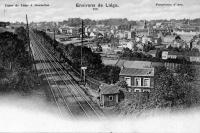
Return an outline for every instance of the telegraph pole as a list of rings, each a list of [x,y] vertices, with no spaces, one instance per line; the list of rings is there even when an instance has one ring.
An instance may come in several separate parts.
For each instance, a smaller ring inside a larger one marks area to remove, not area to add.
[[[81,80],[83,80],[85,86],[86,80],[86,76],[85,72],[87,68],[86,66],[83,66],[83,44],[84,30],[84,23],[82,19],[82,31],[81,44]]]
[[[84,23],[82,19],[82,30],[81,35],[82,33],[81,40],[81,81],[83,76],[82,73],[83,60],[82,58],[83,54],[83,50],[82,52],[83,46],[83,29],[84,25],[83,27]]]
[[[29,52],[31,51],[30,42],[29,31],[29,27],[27,13],[26,15],[26,23],[27,35],[28,42]]]
[[[55,46],[55,25],[53,28],[53,43]]]
[[[31,48],[30,44],[31,46],[30,42],[29,29],[28,18],[26,13],[26,24],[27,36],[27,40],[29,53],[33,63],[35,71],[36,71],[36,75],[38,76],[38,74],[35,62],[34,63],[34,58]]]

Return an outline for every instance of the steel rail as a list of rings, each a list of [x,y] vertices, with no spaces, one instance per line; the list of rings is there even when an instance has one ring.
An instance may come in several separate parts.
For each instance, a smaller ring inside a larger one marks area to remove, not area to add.
[[[69,75],[66,74],[63,70],[61,65],[54,61],[59,67],[59,70],[60,68],[61,72],[64,72],[62,73],[66,76],[74,87],[79,93],[79,95],[80,93],[82,97],[87,103],[94,112],[99,119],[99,115],[96,111],[88,101],[85,97],[80,91],[77,87],[78,86],[74,84],[71,80],[72,79],[69,79]],[[41,46],[43,45],[39,42],[41,47],[43,47],[44,51],[45,49],[45,52],[50,56],[47,56],[54,60],[57,59],[55,60],[60,61],[58,59],[54,57],[48,52],[46,48],[44,48],[44,46]]]
[[[52,78],[54,82],[57,87],[56,87],[58,90],[66,106],[68,111],[70,112],[70,116],[73,117],[74,116],[72,112],[69,107],[69,106],[66,101],[64,97],[61,92],[60,88],[56,82],[54,78]],[[43,64],[41,60],[40,63],[42,64],[42,67],[45,74],[46,79],[49,81],[47,75],[45,71],[45,67],[44,62]],[[47,66],[46,69],[48,70],[52,77],[53,77],[51,73],[50,68],[49,70]],[[42,57],[37,54],[40,59],[44,61],[46,60],[42,59]],[[38,50],[38,54],[39,52],[41,56],[42,54],[41,55],[41,51],[40,53],[38,48],[37,52]],[[48,85],[52,88],[50,84]],[[52,91],[53,93],[53,88]],[[53,94],[55,95],[54,92]]]
[[[45,71],[43,70],[45,69],[42,69],[45,76],[47,80],[48,84],[50,88],[50,90],[53,96],[53,98],[55,102],[61,116],[62,117],[63,117],[61,109],[59,106],[58,101],[57,102],[56,97],[50,84],[49,79],[48,79]],[[32,49],[33,51],[33,47],[31,47]],[[36,55],[35,54],[35,56],[36,56]],[[43,67],[43,66],[42,65],[42,67]]]
[[[72,92],[70,93],[73,95],[74,99],[79,105],[80,108],[81,106],[81,108],[84,113],[86,117],[89,117],[84,109],[80,103],[77,98],[74,94],[72,94]],[[45,57],[49,59],[48,60],[52,63],[49,65],[53,65],[53,66],[56,71],[58,75],[59,73],[56,69],[56,68],[53,64],[48,57]],[[66,82],[65,82],[66,81],[62,79],[61,75],[59,75],[60,78],[65,84],[68,89],[70,88],[68,87]],[[64,101],[65,100],[66,101],[63,95],[62,94],[62,93],[59,88],[58,88],[61,95],[62,95]],[[39,47],[39,46],[38,45],[38,47]],[[53,76],[52,75],[52,77],[53,77]],[[55,80],[55,82],[56,82],[56,81]],[[69,108],[69,110],[70,110],[70,109]]]

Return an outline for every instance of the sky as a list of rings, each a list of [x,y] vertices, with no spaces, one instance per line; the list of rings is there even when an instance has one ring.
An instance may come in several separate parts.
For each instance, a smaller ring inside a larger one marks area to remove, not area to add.
[[[9,21],[13,22],[18,21],[25,21],[25,15],[27,14],[29,18],[29,21],[37,22],[42,21],[61,21],[76,17],[85,18],[95,19],[95,20],[111,18],[127,18],[130,20],[137,20],[168,19],[179,19],[186,18],[191,19],[200,17],[200,0],[0,0],[0,21]],[[22,6],[14,7],[6,7],[5,4],[19,4],[17,5],[24,4],[32,5],[37,4],[49,4],[49,6],[38,7],[34,6],[30,7],[20,7]],[[104,7],[98,8],[98,10],[93,10],[93,8],[85,7],[76,7],[76,3],[85,4],[94,4],[97,6],[100,2]],[[117,4],[119,7],[114,8],[110,7],[105,7],[106,3],[111,4],[109,3]],[[156,6],[156,3],[161,4],[176,4],[175,6]],[[177,6],[177,4],[182,4],[182,6]]]

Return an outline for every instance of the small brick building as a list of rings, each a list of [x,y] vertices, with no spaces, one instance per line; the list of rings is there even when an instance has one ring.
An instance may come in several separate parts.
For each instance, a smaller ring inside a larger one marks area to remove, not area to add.
[[[100,105],[102,105],[104,107],[108,107],[115,106],[119,101],[120,87],[115,85],[108,85],[104,84],[99,87],[100,88],[99,93],[100,91],[99,95],[100,93]]]
[[[155,72],[157,67],[162,67],[165,65],[161,62],[157,62],[145,61],[127,61],[129,60],[125,61],[124,62],[121,67],[121,70],[119,75],[119,79],[120,81],[124,81],[127,83],[128,87],[128,91],[132,93],[137,92],[148,92],[148,93],[152,91],[153,88],[154,90],[154,80]]]
[[[154,68],[147,68],[143,69],[133,68],[125,68],[121,69],[121,71],[119,75],[120,75],[120,81],[126,81],[127,84],[130,91],[131,92],[147,92],[145,91],[150,92],[154,87]]]

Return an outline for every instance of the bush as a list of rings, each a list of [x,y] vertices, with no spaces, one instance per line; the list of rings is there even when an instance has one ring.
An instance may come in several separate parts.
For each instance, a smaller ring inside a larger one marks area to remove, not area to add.
[[[148,94],[143,93],[139,94],[134,94],[134,95],[133,99],[127,99],[119,105],[116,109],[122,113],[129,113],[129,114],[137,112],[137,113],[141,113],[150,109],[162,109],[166,108],[178,110],[179,109],[185,109],[194,106],[199,106],[200,104],[200,93],[197,88],[192,85],[189,81],[190,81],[187,76],[183,76],[183,73],[178,73],[175,75],[169,71],[162,67],[162,68],[158,69],[155,76],[155,86],[153,90]]]

